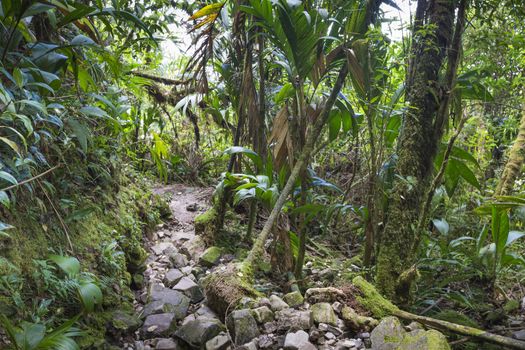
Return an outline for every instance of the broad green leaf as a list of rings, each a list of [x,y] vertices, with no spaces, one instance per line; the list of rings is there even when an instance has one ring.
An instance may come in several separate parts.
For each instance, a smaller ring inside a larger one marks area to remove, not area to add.
[[[338,135],[341,128],[342,119],[341,118],[341,112],[337,110],[334,110],[330,115],[328,123],[329,125],[329,141],[334,141],[337,136]]]
[[[83,46],[96,45],[96,44],[92,39],[81,34],[75,36],[70,42],[71,45],[78,46]]]
[[[24,86],[24,78],[23,74],[19,68],[15,68],[13,71],[13,77],[18,87],[21,88]]]
[[[277,104],[280,104],[285,100],[294,96],[295,92],[295,90],[292,84],[293,83],[285,83],[281,88],[274,98],[274,102]]]
[[[108,114],[103,110],[98,107],[94,106],[85,106],[80,109],[80,112],[87,116],[100,117],[108,117]]]
[[[222,153],[230,155],[235,154],[243,154],[247,156],[248,158],[252,160],[257,169],[262,169],[262,160],[260,156],[257,153],[250,149],[243,147],[238,146],[234,146],[227,149]]]
[[[454,163],[454,164],[458,171],[461,177],[466,180],[469,184],[473,186],[479,190],[481,189],[481,187],[475,175],[472,171],[464,162],[454,158],[450,158],[449,160],[449,164]]]
[[[77,258],[73,257],[56,255],[51,255],[50,254],[49,259],[58,265],[67,275],[71,277],[79,274],[80,272],[80,263]]]
[[[92,282],[82,282],[78,288],[79,296],[85,309],[90,312],[94,311],[95,304],[100,304],[102,300],[102,293],[100,289],[97,285]]]
[[[0,171],[0,179],[2,179],[14,185],[18,184],[18,182],[15,177],[5,171]]]
[[[0,191],[0,204],[4,205],[5,207],[9,208],[11,203],[8,194],[4,191]]]
[[[507,240],[505,246],[506,247],[510,246],[513,242],[522,237],[525,236],[525,233],[520,231],[510,231],[508,235]]]

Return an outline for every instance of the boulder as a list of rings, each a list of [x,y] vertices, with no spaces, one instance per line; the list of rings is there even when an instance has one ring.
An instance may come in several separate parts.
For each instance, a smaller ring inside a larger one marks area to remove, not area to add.
[[[121,310],[117,310],[112,313],[111,322],[110,320],[111,327],[113,331],[119,334],[131,333],[138,329],[142,323],[139,317],[133,314],[125,312]]]
[[[163,281],[165,285],[169,287],[173,287],[184,275],[179,269],[170,269],[165,275]]]
[[[301,305],[304,303],[304,299],[302,295],[299,291],[295,291],[287,294],[283,296],[283,301],[291,307],[296,307]]]
[[[271,308],[274,312],[282,310],[289,307],[289,305],[276,295],[271,295],[269,299]]]
[[[227,321],[227,327],[231,334],[233,340],[236,345],[241,345],[245,344],[249,342],[260,334],[255,318],[252,315],[251,310],[247,309],[242,309],[234,311],[228,316]]]
[[[225,329],[221,322],[215,319],[211,319],[199,318],[186,322],[175,332],[175,336],[191,347],[194,348],[204,348],[209,340],[215,337]]]
[[[284,350],[314,350],[317,348],[313,344],[309,342],[309,334],[302,330],[295,332],[290,332],[286,335],[284,343]]]
[[[150,302],[158,301],[162,302],[153,305],[152,310],[156,309],[161,308],[161,310],[169,309],[175,316],[177,320],[181,319],[185,317],[189,306],[190,301],[189,297],[178,291],[166,288],[158,284],[151,284],[149,292],[149,298]],[[145,309],[146,312],[147,305]]]
[[[323,303],[318,303],[311,306],[312,316],[313,314],[313,319],[315,323],[324,323],[329,324],[335,326],[337,325],[337,317],[335,313],[330,304],[326,302],[321,302]]]
[[[313,321],[312,312],[309,310],[302,311],[289,308],[287,308],[275,313],[275,316],[277,320],[276,325],[276,329],[280,331],[287,331],[291,328],[306,330],[310,329],[313,325]]]
[[[200,255],[199,259],[199,263],[204,266],[207,267],[212,267],[216,265],[219,261],[222,253],[222,251],[219,247],[213,246],[208,248]]]
[[[180,253],[174,253],[169,255],[169,259],[175,268],[182,268],[188,265],[188,260],[185,255],[184,255]]]
[[[252,314],[257,322],[261,324],[273,321],[274,319],[274,315],[272,311],[266,306],[262,306],[251,310]]]
[[[141,329],[142,335],[147,338],[159,337],[163,337],[170,336],[176,328],[176,319],[172,313],[164,313],[158,314],[149,315],[145,320],[143,325]]]
[[[220,333],[220,334],[211,339],[206,342],[206,346],[205,349],[208,350],[225,350],[229,347],[230,343],[229,336],[225,333]]]
[[[376,319],[366,316],[359,315],[354,309],[348,306],[343,306],[341,313],[341,317],[347,326],[353,330],[357,331],[360,330],[369,330],[377,326],[378,322]]]
[[[204,251],[205,243],[202,237],[200,236],[194,236],[194,237],[187,241],[183,243],[183,244],[180,249],[180,251],[186,255],[188,257],[194,260],[195,261],[197,261],[199,257],[203,252]]]
[[[197,303],[201,301],[204,297],[203,293],[199,285],[194,282],[194,281],[187,277],[182,277],[176,285],[173,286],[173,289],[181,292],[185,295],[190,298],[192,303]]]
[[[450,347],[446,340],[446,337],[441,333],[435,330],[431,330],[425,331],[420,329],[416,329],[407,333],[397,318],[392,316],[383,318],[378,326],[372,331],[371,335],[372,349],[377,350],[450,350]]]

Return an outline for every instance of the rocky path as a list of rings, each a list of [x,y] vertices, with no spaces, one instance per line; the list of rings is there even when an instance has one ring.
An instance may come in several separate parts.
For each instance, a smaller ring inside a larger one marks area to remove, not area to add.
[[[366,332],[378,323],[369,317],[359,316],[340,298],[343,293],[336,288],[315,288],[307,290],[304,297],[297,291],[283,295],[271,294],[257,301],[247,300],[244,309],[232,311],[225,322],[207,306],[201,283],[202,279],[215,269],[221,269],[232,257],[222,256],[216,247],[205,248],[203,241],[195,232],[193,222],[195,217],[207,209],[212,190],[181,185],[174,185],[156,189],[157,193],[168,193],[172,195],[170,206],[173,213],[173,221],[160,225],[147,244],[149,252],[142,290],[137,291],[136,310],[142,324],[128,341],[122,341],[120,348],[131,350],[157,349],[161,350],[194,349],[219,350],[234,349],[278,349],[299,350],[320,349],[355,350],[368,348],[373,341],[373,348],[379,349],[383,339],[395,330],[398,337],[405,330],[382,322],[371,334]]]

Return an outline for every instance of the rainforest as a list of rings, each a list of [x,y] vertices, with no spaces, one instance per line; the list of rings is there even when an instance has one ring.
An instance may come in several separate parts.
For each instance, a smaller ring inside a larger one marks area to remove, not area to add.
[[[260,350],[426,350],[525,349],[525,4],[520,0],[135,0],[0,0],[0,349],[23,350],[180,350]]]

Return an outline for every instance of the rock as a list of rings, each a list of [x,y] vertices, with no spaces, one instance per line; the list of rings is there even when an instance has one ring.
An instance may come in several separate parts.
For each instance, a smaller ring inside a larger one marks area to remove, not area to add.
[[[333,310],[338,314],[340,314],[343,308],[343,304],[337,301],[333,303],[332,302],[332,306],[331,304]]]
[[[240,347],[236,348],[236,350],[257,350],[257,346],[255,342],[252,341],[252,342],[247,343]]]
[[[196,212],[198,209],[198,205],[197,203],[193,203],[191,204],[190,204],[186,206],[186,210],[190,212]]]
[[[269,299],[271,308],[274,312],[282,310],[289,307],[281,298],[276,295],[271,295]]]
[[[236,345],[240,345],[245,344],[249,342],[260,334],[256,321],[252,315],[249,309],[243,309],[234,311],[228,316],[227,321],[227,326],[232,336],[233,341]]]
[[[222,251],[220,248],[215,246],[211,246],[204,251],[199,258],[199,263],[204,266],[207,267],[212,267],[216,265],[219,261],[222,253]]]
[[[112,313],[111,322],[110,320],[111,326],[116,333],[122,333],[122,334],[134,332],[136,330],[140,327],[142,323],[140,319],[136,315],[127,313],[121,310],[117,310]]]
[[[362,346],[362,341],[357,341],[353,339],[342,339],[344,340],[339,340],[336,344],[336,349],[339,350],[354,349],[358,348]]]
[[[302,311],[289,308],[280,311],[275,314],[277,321],[277,329],[281,331],[286,331],[293,327],[296,329],[309,330],[313,325],[313,321],[312,312],[309,310]]]
[[[311,306],[312,315],[315,323],[326,323],[332,325],[337,325],[337,317],[330,304],[325,302],[321,302],[323,303],[318,303]]]
[[[170,338],[166,338],[168,339],[159,339],[155,347],[156,350],[177,350],[178,347],[176,342]]]
[[[185,317],[188,309],[190,300],[189,297],[178,291],[163,287],[158,284],[152,284],[150,287],[149,296],[149,300],[154,301],[160,301],[165,304],[171,304],[169,305],[163,305],[161,306],[163,310],[166,308],[170,308],[170,312],[172,312],[177,320],[182,319]],[[159,307],[160,303],[156,305]]]
[[[225,329],[221,322],[215,319],[210,319],[200,318],[184,323],[175,333],[176,337],[193,348],[204,348],[206,343],[211,339],[215,337]]]
[[[202,306],[195,312],[196,318],[203,318],[214,319],[218,319],[218,317],[213,310],[211,310],[208,306],[204,305],[200,305]]]
[[[194,237],[183,243],[184,244],[180,247],[180,251],[190,258],[196,261],[198,261],[199,256],[203,253],[205,245],[205,243],[202,237],[200,236],[194,236]]]
[[[418,329],[407,333],[403,328],[399,320],[395,317],[387,317],[382,319],[378,326],[372,331],[371,335],[372,349],[377,350],[449,350],[450,348],[445,336],[440,332],[433,330],[426,331]]]
[[[330,332],[337,336],[341,335],[344,332],[338,328],[334,326],[324,323],[320,323],[318,326],[319,330],[325,332]]]
[[[273,321],[274,319],[274,315],[272,311],[266,306],[262,306],[252,310],[252,314],[257,322],[260,324],[262,324]]]
[[[149,315],[145,320],[143,325],[141,329],[143,336],[148,337],[161,337],[170,336],[174,330],[176,326],[176,319],[172,313],[164,313],[158,314]]]
[[[170,269],[165,275],[163,281],[166,286],[171,287],[175,285],[184,275],[179,269]]]
[[[272,348],[275,342],[273,336],[274,335],[262,334],[258,339],[258,348],[261,349],[265,349]]]
[[[142,341],[135,341],[134,344],[134,349],[137,350],[143,350],[145,349],[144,342]]]
[[[523,329],[518,331],[517,331],[512,334],[512,337],[519,340],[525,341],[525,329]]]
[[[286,335],[284,345],[284,349],[289,350],[314,350],[317,348],[313,344],[309,342],[309,334],[302,330],[295,332],[291,332]]]
[[[220,333],[220,334],[211,339],[206,342],[205,349],[208,350],[225,350],[229,347],[230,343],[229,336],[225,333]]]
[[[375,319],[367,316],[363,316],[356,313],[354,309],[348,306],[343,306],[341,313],[341,317],[349,328],[356,331],[364,329],[369,330],[377,326],[379,322]]]
[[[169,254],[169,258],[175,268],[180,268],[184,267],[188,265],[188,261],[185,255],[184,255],[180,253]]]
[[[300,292],[299,291],[295,291],[287,294],[283,296],[283,300],[291,307],[296,307],[301,305],[304,303],[304,299]]]
[[[200,287],[194,281],[187,277],[183,277],[172,289],[180,291],[185,295],[191,299],[191,302],[196,303],[200,302],[204,297],[203,293]]]
[[[173,244],[174,243],[168,242],[161,242],[151,247],[151,249],[154,254],[158,256],[162,254],[170,254],[175,253],[178,251],[177,250]]]
[[[346,297],[343,291],[339,289],[332,287],[328,287],[324,288],[312,288],[308,289],[305,293],[305,299],[308,303],[312,304],[324,302],[327,303],[332,303],[336,301],[344,300]]]
[[[330,332],[326,332],[328,333],[324,333],[326,334],[324,335],[326,339],[331,340],[331,339],[335,339],[336,336],[332,333]]]
[[[278,322],[270,322],[263,324],[263,332],[268,334],[276,332],[278,328],[277,323]]]

